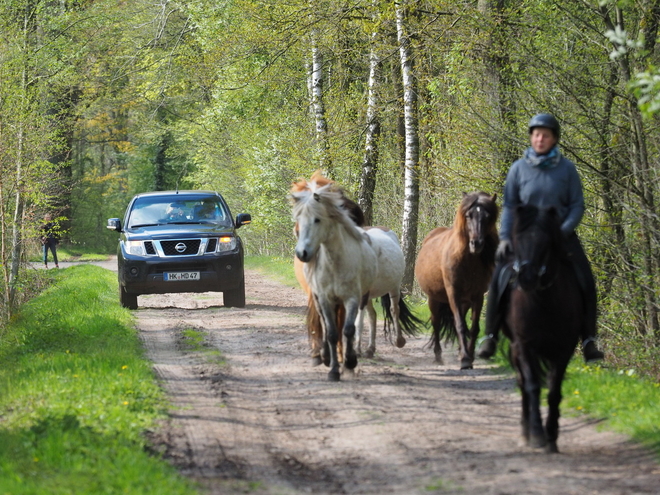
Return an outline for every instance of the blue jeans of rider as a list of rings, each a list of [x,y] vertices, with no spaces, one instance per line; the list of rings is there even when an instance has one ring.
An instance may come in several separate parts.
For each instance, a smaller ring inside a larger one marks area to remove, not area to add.
[[[43,261],[46,266],[48,262],[48,250],[52,251],[53,260],[57,268],[58,266],[58,260],[56,250],[56,243],[50,240],[43,244]]]

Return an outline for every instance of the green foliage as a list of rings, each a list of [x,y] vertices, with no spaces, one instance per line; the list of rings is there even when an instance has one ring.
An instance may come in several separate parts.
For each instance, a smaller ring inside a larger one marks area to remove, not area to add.
[[[142,350],[128,311],[119,306],[116,293],[116,276],[109,271],[94,266],[77,266],[64,270],[48,272],[54,277],[52,286],[23,306],[21,313],[0,335],[0,360],[5,364],[0,371],[0,414],[4,418],[0,430],[0,493],[190,493],[193,487],[178,477],[169,465],[145,452],[148,445],[144,433],[164,417],[167,405]]]

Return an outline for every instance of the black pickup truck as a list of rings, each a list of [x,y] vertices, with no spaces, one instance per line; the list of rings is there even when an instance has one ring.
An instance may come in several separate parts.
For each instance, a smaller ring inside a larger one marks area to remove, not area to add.
[[[123,222],[118,218],[109,218],[107,228],[120,233],[118,251],[118,274],[120,299],[122,306],[132,309],[138,308],[137,295],[148,294],[215,291],[222,292],[225,307],[245,307],[244,254],[242,241],[235,231],[240,227],[251,222],[251,216],[243,212],[234,219],[231,215],[230,209],[221,195],[212,191],[165,191],[144,193],[134,196],[127,208]]]

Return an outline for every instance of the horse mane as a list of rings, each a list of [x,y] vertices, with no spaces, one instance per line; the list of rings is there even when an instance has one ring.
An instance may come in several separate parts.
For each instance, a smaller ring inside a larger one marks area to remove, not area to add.
[[[547,208],[539,208],[530,204],[525,205],[521,205],[516,208],[516,213],[514,221],[513,230],[514,235],[522,234],[534,225],[537,224],[542,231],[550,233],[553,245],[553,249],[557,251],[559,257],[563,259],[567,256],[562,239],[563,235],[561,231],[557,210],[553,207]]]
[[[471,208],[477,204],[485,209],[493,219],[493,226],[495,226],[499,210],[496,203],[496,195],[492,196],[485,192],[479,191],[480,192],[466,193],[465,192],[462,200],[457,209],[454,221],[454,226],[459,230],[463,231],[466,227],[466,214]]]
[[[291,190],[291,195],[295,202],[293,206],[293,213],[294,217],[298,217],[304,208],[310,209],[314,215],[318,217],[331,219],[343,225],[346,231],[357,240],[362,240],[362,230],[358,228],[344,206],[345,197],[338,191],[333,188],[334,181],[321,186],[314,181],[307,182],[307,187],[299,191]]]
[[[357,226],[364,227],[366,224],[363,211],[357,203],[349,198],[348,197],[344,189],[338,185],[335,181],[324,176],[321,170],[318,170],[314,172],[309,180],[302,178],[292,184],[291,193],[305,191],[303,190],[309,189],[311,184],[315,183],[317,187],[321,187],[328,186],[331,190],[340,193],[343,199],[343,208],[348,211],[350,217]]]

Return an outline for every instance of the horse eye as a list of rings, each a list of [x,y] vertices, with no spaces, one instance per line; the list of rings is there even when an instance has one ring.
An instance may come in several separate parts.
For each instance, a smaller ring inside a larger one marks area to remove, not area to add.
[[[320,223],[320,219],[319,218],[315,218],[314,221],[314,223]]]

